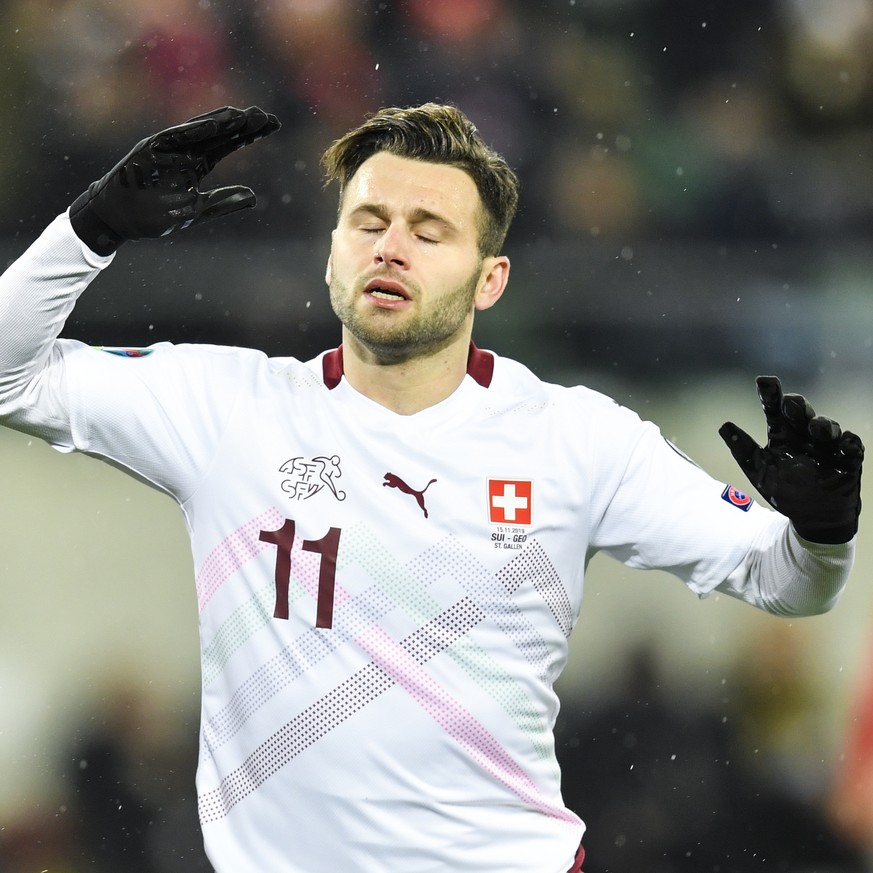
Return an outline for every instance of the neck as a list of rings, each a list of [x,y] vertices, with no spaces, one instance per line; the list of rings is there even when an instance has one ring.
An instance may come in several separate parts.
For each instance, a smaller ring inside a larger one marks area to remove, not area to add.
[[[343,365],[345,378],[357,391],[399,415],[411,415],[441,402],[451,395],[460,385],[466,375],[470,336],[458,338],[448,345],[430,353],[417,355],[406,360],[391,362],[382,361],[344,330],[343,335]]]

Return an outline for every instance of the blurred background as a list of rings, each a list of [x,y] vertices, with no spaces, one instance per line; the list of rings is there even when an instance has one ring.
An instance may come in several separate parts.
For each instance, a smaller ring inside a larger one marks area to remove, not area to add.
[[[328,143],[382,105],[448,100],[463,108],[522,178],[522,208],[505,247],[513,266],[509,292],[477,322],[477,343],[526,362],[546,380],[597,387],[659,424],[666,435],[717,477],[746,487],[716,432],[726,418],[763,437],[753,377],[771,372],[873,444],[873,0],[408,0],[401,2],[322,0],[7,0],[0,4],[0,264],[18,256],[48,221],[146,135],[217,106],[257,104],[280,115],[282,133],[224,161],[214,181],[250,184],[260,196],[257,209],[164,241],[129,244],[83,298],[64,334],[99,344],[138,345],[164,339],[229,343],[307,358],[339,341],[323,280],[336,191],[323,192],[317,160]],[[595,558],[561,691],[564,703],[557,733],[567,800],[589,823],[587,873],[866,872],[873,867],[873,546],[862,519],[857,571],[841,604],[829,615],[799,621],[771,618],[721,596],[699,601],[674,580]],[[87,457],[61,456],[37,442],[0,428],[0,872],[209,871],[200,846],[194,794],[199,683],[195,602],[187,542],[180,514],[170,500]]]

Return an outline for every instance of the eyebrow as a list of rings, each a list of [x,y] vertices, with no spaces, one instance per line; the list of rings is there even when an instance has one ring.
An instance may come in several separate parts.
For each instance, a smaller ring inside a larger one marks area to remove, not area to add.
[[[409,212],[409,224],[416,225],[428,222],[438,223],[451,232],[457,232],[457,226],[446,218],[423,207],[416,207]],[[365,202],[358,205],[349,213],[350,217],[363,213],[368,214],[387,222],[390,217],[387,209],[383,204]]]

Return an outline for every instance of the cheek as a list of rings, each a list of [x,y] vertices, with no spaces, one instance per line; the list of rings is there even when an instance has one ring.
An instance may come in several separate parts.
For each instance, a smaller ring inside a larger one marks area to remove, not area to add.
[[[361,247],[352,245],[340,239],[335,238],[332,243],[329,261],[330,272],[335,276],[345,276],[361,268],[368,260],[368,253]]]
[[[326,273],[326,278],[328,285],[338,280],[342,280],[347,273],[349,260],[348,255],[340,244],[335,242],[332,245],[330,254],[328,259]]]

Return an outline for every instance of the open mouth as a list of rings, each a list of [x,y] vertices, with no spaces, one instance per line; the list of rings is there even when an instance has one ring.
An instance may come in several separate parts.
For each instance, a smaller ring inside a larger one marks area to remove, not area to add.
[[[365,293],[379,300],[390,302],[402,302],[410,299],[410,295],[400,283],[384,279],[372,279],[364,288]]]
[[[387,289],[375,288],[369,292],[371,295],[380,299],[389,300],[402,300],[407,299],[399,293]]]

